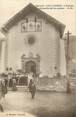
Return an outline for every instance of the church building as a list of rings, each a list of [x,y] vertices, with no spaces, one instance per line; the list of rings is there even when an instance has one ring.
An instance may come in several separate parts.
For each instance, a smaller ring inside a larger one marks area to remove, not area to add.
[[[13,69],[13,71],[19,70],[19,69],[23,71],[24,73],[28,73],[33,72],[34,74],[38,74],[41,76],[49,76],[47,77],[52,78],[55,76],[59,73],[60,73],[60,39],[62,38],[64,31],[65,27],[66,26],[54,18],[50,16],[36,7],[32,4],[31,3],[29,4],[19,12],[11,18],[8,21],[1,29],[1,31],[5,36],[5,47],[4,64],[5,70],[7,67]]]

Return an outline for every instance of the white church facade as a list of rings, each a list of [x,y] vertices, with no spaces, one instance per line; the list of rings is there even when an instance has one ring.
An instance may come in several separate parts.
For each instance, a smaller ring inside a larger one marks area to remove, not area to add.
[[[65,26],[65,25],[55,19],[42,11],[31,4],[30,4],[27,6],[14,16],[1,28],[2,33],[5,35],[5,45],[4,65],[4,69],[8,68],[12,68],[15,72],[17,69],[21,69],[24,73],[34,72],[35,74],[39,74],[42,76],[47,76],[51,78],[55,76],[58,73],[60,73],[60,40],[62,37],[64,32]]]

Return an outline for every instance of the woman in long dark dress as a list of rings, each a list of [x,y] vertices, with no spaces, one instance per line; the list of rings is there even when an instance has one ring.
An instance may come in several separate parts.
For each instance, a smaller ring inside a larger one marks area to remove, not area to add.
[[[6,91],[5,81],[4,78],[1,82],[1,89],[2,97],[5,97]]]
[[[0,101],[2,97],[2,91],[1,80],[0,82]],[[0,112],[3,112],[4,110],[2,104],[0,102]]]

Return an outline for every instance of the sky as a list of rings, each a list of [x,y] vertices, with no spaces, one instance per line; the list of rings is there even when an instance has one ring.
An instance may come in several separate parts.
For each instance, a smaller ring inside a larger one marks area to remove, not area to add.
[[[66,25],[65,31],[64,34],[69,30],[74,36],[76,33],[76,19],[75,21],[76,17],[76,0],[41,0],[43,1],[39,0],[31,0],[31,3],[40,7],[39,5],[45,5],[43,6],[47,9],[42,9],[44,8],[42,6],[41,9],[42,10],[47,13],[61,22]],[[8,19],[12,17],[13,16],[23,8],[30,3],[30,0],[0,0],[0,27],[8,21]],[[59,9],[59,7],[54,5],[62,5],[62,8],[65,8],[63,9]],[[50,8],[51,8],[53,9],[48,9],[47,10],[49,4]],[[70,6],[68,10],[68,5]]]

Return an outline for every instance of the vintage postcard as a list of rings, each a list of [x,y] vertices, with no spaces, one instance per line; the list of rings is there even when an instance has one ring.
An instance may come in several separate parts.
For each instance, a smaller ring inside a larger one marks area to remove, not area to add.
[[[39,0],[4,0],[0,0],[0,116],[5,117],[76,117],[76,1],[74,0],[46,0],[43,1]]]

